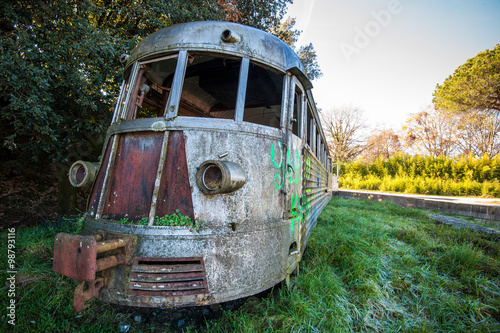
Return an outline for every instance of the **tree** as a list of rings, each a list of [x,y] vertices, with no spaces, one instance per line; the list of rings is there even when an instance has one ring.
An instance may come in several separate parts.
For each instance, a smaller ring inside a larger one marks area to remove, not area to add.
[[[296,22],[296,18],[289,17],[284,21],[280,22],[276,25],[272,26],[268,29],[268,32],[278,37],[279,38],[292,48],[294,48],[302,31],[294,29]]]
[[[491,50],[486,50],[467,60],[466,63],[458,67],[453,74],[448,77],[441,86],[438,84],[434,93],[433,101],[437,109],[442,110],[464,112],[472,110],[477,110],[483,112],[500,112],[500,44],[498,44]]]
[[[362,111],[356,107],[344,107],[335,108],[328,113],[322,115],[323,125],[329,148],[333,161],[342,163],[352,161],[361,154],[365,147],[363,144],[364,138],[362,133],[365,128],[365,122]]]
[[[296,45],[298,38],[302,31],[294,29],[296,22],[296,18],[290,18],[269,28],[268,31],[282,40],[292,48],[297,54],[303,63],[306,76],[311,80],[314,80],[322,76],[321,70],[317,61],[317,55],[311,42],[306,46],[301,46],[297,51]]]
[[[70,186],[66,176],[70,162],[81,158],[95,160],[99,154],[106,127],[109,125],[114,103],[121,82],[122,67],[119,61],[120,55],[131,49],[141,37],[171,24],[199,20],[209,20],[240,19],[244,23],[265,29],[277,23],[282,17],[288,1],[271,2],[259,0],[239,1],[235,9],[235,1],[199,0],[188,1],[176,0],[142,0],[134,1],[112,0],[62,0],[58,1],[42,0],[25,1],[17,0],[4,0],[0,5],[1,14],[0,19],[0,129],[4,148],[16,154],[20,164],[27,166],[34,161],[53,164],[58,174],[61,213],[73,212],[76,205],[75,189]]]
[[[371,132],[367,139],[366,147],[362,154],[364,159],[369,162],[373,162],[374,161],[381,156],[386,160],[402,150],[402,145],[400,140],[400,136],[391,129],[376,129]]]
[[[52,162],[59,176],[60,210],[65,214],[76,207],[75,191],[69,186],[66,177],[68,161],[83,157],[97,157],[100,146],[98,138],[102,137],[109,120],[112,102],[120,80],[117,76],[118,59],[113,56],[122,52],[122,44],[115,41],[108,33],[93,26],[88,19],[93,5],[87,1],[41,1],[29,3],[11,1],[2,6],[1,41],[0,98],[2,102],[1,120],[9,125],[3,128],[5,137],[4,144],[8,149],[17,151],[19,157],[27,164],[31,161]]]
[[[407,146],[420,150],[435,157],[442,155],[447,157],[454,152],[456,145],[455,118],[451,115],[440,112],[429,106],[424,110],[413,116],[407,121],[403,129],[406,135],[405,140]]]
[[[304,66],[305,72],[307,76],[310,80],[314,80],[322,76],[321,70],[317,61],[317,55],[311,42],[306,46],[301,46],[298,51],[298,55],[302,62]]]
[[[286,11],[288,3],[292,3],[292,0],[277,0],[273,1],[263,0],[237,0],[237,7],[241,15],[241,23],[261,29],[266,31],[274,27],[278,26]]]

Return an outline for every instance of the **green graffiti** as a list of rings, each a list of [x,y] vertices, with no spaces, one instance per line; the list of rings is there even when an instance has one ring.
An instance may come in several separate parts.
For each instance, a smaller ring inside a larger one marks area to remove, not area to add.
[[[287,158],[287,162],[290,168],[291,165],[292,167],[293,172],[294,171],[292,176],[292,172],[289,172],[289,180],[290,184],[300,184],[301,180],[300,163],[300,156],[299,152],[295,152],[294,157],[295,157],[293,162],[290,156],[291,155],[290,151],[288,151]],[[292,161],[293,163],[294,161],[293,166],[292,165]]]
[[[273,143],[271,146],[271,160],[273,165],[277,170],[274,176],[274,184],[277,189],[281,189],[284,185],[286,177],[286,173],[288,172],[288,180],[291,187],[295,185],[300,192],[302,180],[301,163],[301,157],[298,151],[293,153],[289,149],[286,154],[286,161],[284,158],[284,147],[280,140],[278,142],[279,156],[279,163],[276,162],[278,153]],[[305,216],[310,213],[311,210],[305,194],[291,194],[291,201],[290,212],[291,222],[290,231],[292,236],[296,225],[300,226]],[[311,162],[310,158],[305,158],[305,171],[304,175],[308,180],[311,175]],[[306,193],[310,192],[310,189],[305,189]]]
[[[276,155],[275,151],[274,144],[271,144],[271,159],[274,167],[278,169],[282,169],[282,176],[278,171],[274,176],[274,184],[276,188],[276,189],[280,189],[283,187],[285,179],[285,165],[283,157],[283,148],[282,144],[279,140],[278,142],[280,155],[280,160],[278,165],[275,161],[275,155]]]

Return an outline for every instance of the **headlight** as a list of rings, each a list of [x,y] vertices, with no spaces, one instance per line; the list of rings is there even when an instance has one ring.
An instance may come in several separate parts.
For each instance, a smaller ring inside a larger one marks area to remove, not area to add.
[[[72,164],[69,171],[69,180],[71,184],[75,187],[84,187],[92,184],[97,176],[97,172],[99,168],[99,163],[83,161],[79,160]]]
[[[203,193],[208,194],[214,194],[231,193],[243,187],[247,180],[244,170],[236,163],[225,161],[211,161],[206,161],[199,166],[196,176],[197,184]]]

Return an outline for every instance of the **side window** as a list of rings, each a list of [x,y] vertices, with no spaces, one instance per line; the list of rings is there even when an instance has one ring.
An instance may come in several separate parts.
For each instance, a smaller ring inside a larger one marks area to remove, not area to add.
[[[243,121],[279,128],[281,127],[281,109],[283,89],[284,74],[275,71],[250,61],[248,76],[247,86],[243,117]]]
[[[314,121],[313,119],[311,107],[307,101],[307,106],[306,125],[306,131],[305,135],[306,139],[306,142],[309,146],[312,149],[314,141],[313,135],[314,129],[313,125]]]
[[[299,87],[296,87],[295,90],[294,94],[293,111],[293,115],[291,120],[292,124],[292,133],[299,137],[301,137],[300,128],[301,130],[302,116],[302,106],[303,94]]]
[[[155,117],[160,117],[164,115],[174,75],[177,62],[177,56],[145,62],[139,64],[139,69],[132,94],[126,119],[133,119]]]
[[[224,56],[190,53],[188,59],[178,112],[178,116],[203,117],[230,119],[234,119],[237,96],[241,59]]]

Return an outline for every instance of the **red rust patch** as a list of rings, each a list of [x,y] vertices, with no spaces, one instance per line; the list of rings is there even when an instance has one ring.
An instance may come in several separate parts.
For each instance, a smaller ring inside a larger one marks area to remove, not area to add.
[[[111,177],[105,205],[104,204],[103,215],[107,215],[113,219],[127,217],[133,219],[140,219],[149,215],[156,176],[163,138],[163,133],[132,133],[122,134],[120,138],[115,160],[113,171]]]
[[[53,271],[71,278],[84,281],[91,281],[95,280],[96,270],[97,244],[94,238],[76,235],[71,235],[63,233],[56,234],[54,246]]]
[[[156,214],[158,216],[163,216],[167,214],[173,214],[178,208],[182,215],[187,216],[194,220],[194,213],[188,172],[184,134],[182,131],[171,131],[169,135],[165,165],[162,176],[158,200],[158,204]]]

